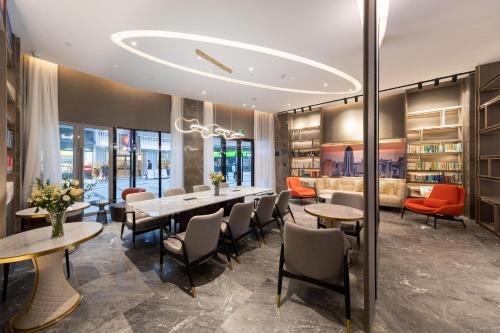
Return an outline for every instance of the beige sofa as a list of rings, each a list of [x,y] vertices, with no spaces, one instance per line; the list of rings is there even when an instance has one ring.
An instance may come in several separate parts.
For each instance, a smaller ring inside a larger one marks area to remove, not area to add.
[[[361,197],[363,194],[363,177],[348,177],[332,178],[324,177],[316,179],[315,185],[317,194],[319,196],[323,194],[330,194],[337,191],[346,192],[353,192],[358,193]],[[401,208],[403,206],[405,197],[406,185],[403,179],[390,179],[380,178],[379,187],[379,200],[381,206]]]

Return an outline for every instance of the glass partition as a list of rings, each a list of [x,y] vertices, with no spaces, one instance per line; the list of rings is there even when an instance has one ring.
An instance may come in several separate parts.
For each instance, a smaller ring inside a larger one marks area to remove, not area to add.
[[[116,173],[115,177],[116,181],[116,198],[120,200],[122,192],[125,188],[132,187],[132,165],[132,139],[131,130],[118,128],[116,130]]]
[[[109,199],[110,182],[109,171],[109,155],[110,151],[109,149],[110,131],[106,129],[85,127],[83,130],[83,183],[85,187],[92,183],[94,187],[93,191],[85,196],[85,201],[102,200]],[[96,211],[97,207],[92,207],[85,211],[88,212]]]
[[[159,132],[140,131],[136,131],[135,142],[135,155],[136,159],[135,164],[135,187],[145,188],[147,192],[152,192],[158,195],[159,193],[160,166],[159,161]]]
[[[75,146],[74,134],[75,130],[73,125],[61,124],[59,125],[60,141],[60,147],[61,169],[62,177],[67,177],[71,179],[75,178],[74,171],[74,144]]]
[[[171,164],[170,166],[171,156],[171,137],[170,133],[162,132],[161,135],[161,140],[160,161],[161,161],[160,165],[161,191],[160,195],[163,196],[163,194],[170,186],[170,172]]]

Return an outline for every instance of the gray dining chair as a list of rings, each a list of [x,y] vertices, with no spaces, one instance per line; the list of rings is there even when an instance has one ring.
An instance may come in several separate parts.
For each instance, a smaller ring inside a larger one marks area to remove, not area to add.
[[[362,195],[357,194],[353,193],[341,192],[335,192],[332,194],[331,203],[334,204],[341,205],[351,207],[363,211],[364,209],[364,200]],[[363,220],[358,221],[345,221],[341,222],[340,226],[340,230],[344,232],[345,234],[356,237],[358,248],[360,248],[360,234],[363,227]]]
[[[344,235],[339,229],[317,229],[307,228],[291,223],[287,223],[284,227],[283,240],[281,247],[279,266],[278,284],[276,301],[279,308],[281,304],[281,294],[283,277],[299,280],[308,283],[316,285],[343,294],[345,299],[345,308],[347,332],[350,332],[351,309],[350,300],[349,273],[347,250],[344,244]]]
[[[233,206],[231,210],[230,215],[223,218],[221,226],[221,229],[224,240],[229,240],[231,243],[235,254],[235,258],[238,263],[240,263],[239,251],[238,248],[237,241],[252,233],[254,234],[260,246],[260,242],[257,230],[255,225],[251,223],[253,208],[253,202],[249,202],[247,203],[238,203]]]
[[[211,187],[208,185],[194,185],[193,188],[193,192],[198,192],[207,191],[211,190]]]
[[[263,240],[265,243],[265,236],[264,238],[263,228],[272,222],[276,222],[279,228],[281,229],[281,225],[276,217],[275,211],[276,195],[274,194],[272,195],[264,196],[260,197],[256,207],[252,216],[252,223],[256,225],[259,229]]]
[[[181,188],[174,188],[168,189],[164,192],[164,196],[167,197],[179,195],[185,194],[186,192],[184,188],[180,187]]]
[[[288,214],[290,214],[294,223],[295,223],[294,215],[293,214],[291,209],[289,205],[289,203],[291,196],[291,190],[285,190],[281,191],[276,202],[276,213],[278,217],[281,221],[283,225],[285,224],[284,217]]]
[[[148,200],[155,199],[155,195],[151,192],[140,192],[138,193],[131,193],[126,196],[126,208],[124,220],[122,223],[121,232],[121,238],[123,238],[123,234],[125,226],[132,231],[133,248],[135,249],[135,244],[136,236],[154,230],[159,229],[162,224],[166,221],[166,217],[153,217],[131,207],[130,204],[131,203]]]
[[[207,215],[201,215],[192,217],[188,223],[186,231],[178,234],[171,233],[163,228],[161,228],[160,257],[160,265],[162,273],[163,271],[163,257],[166,253],[186,266],[188,276],[190,284],[192,298],[196,297],[196,290],[193,281],[191,270],[192,266],[204,263],[217,254],[218,248],[218,243],[221,236],[221,226],[224,210],[222,207],[215,213]],[[232,268],[230,257],[227,248],[226,243],[222,241],[227,260],[227,264],[231,270]],[[166,237],[164,240],[164,231]]]

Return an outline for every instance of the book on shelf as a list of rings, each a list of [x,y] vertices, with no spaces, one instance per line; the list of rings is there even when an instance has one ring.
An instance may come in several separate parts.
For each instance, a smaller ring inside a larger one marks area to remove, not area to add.
[[[462,173],[455,173],[433,174],[418,174],[408,173],[407,181],[410,182],[422,183],[445,184],[462,184]]]
[[[11,130],[7,130],[6,135],[6,144],[8,148],[13,148],[14,146],[14,132]]]
[[[411,173],[411,170],[418,171],[462,171],[462,163],[450,162],[433,162],[424,161],[420,162],[407,162],[407,168]]]
[[[14,164],[14,160],[12,156],[11,155],[7,155],[7,173],[11,173],[13,172]]]
[[[462,148],[462,143],[447,143],[445,144],[408,144],[407,151],[410,154],[422,154],[443,153],[447,153],[449,152],[458,153],[462,152],[463,146]]]

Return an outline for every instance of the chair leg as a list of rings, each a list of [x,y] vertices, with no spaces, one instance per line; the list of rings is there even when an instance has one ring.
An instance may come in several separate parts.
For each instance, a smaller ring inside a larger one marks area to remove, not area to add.
[[[434,229],[437,229],[437,217],[434,217]]]
[[[123,239],[124,225],[125,227],[124,223],[122,223],[121,230],[120,238]]]
[[[259,226],[260,233],[262,237],[262,239],[264,243],[264,244],[268,244],[267,243],[264,236],[262,225],[259,223],[258,227]]]
[[[463,219],[460,220],[464,228],[466,228],[466,225]]]
[[[283,276],[284,256],[284,247],[283,243],[281,244],[280,257],[279,268],[278,285],[276,302],[278,309],[280,306],[281,302],[281,298],[282,282]]]
[[[403,217],[406,209],[404,206],[401,211],[401,220]]]
[[[7,294],[8,280],[10,267],[10,263],[5,263],[3,266],[3,274],[4,272],[3,281],[2,300],[3,304],[4,303],[6,302]]]
[[[186,267],[189,280],[190,284],[192,297],[195,298],[196,296],[196,292],[193,281],[192,276],[190,265],[188,261],[186,261]]]
[[[345,301],[346,323],[346,329],[347,333],[350,333],[351,315],[350,291],[349,279],[348,262],[347,257],[348,256],[344,255],[344,281]]]
[[[288,209],[292,218],[293,222],[296,223],[293,213],[289,205],[288,204]]]
[[[136,237],[135,231],[134,230],[132,235],[133,241],[133,249],[135,249],[135,245]]]
[[[227,264],[231,271],[233,269],[230,256],[226,242],[225,242],[223,234],[221,233],[222,240],[224,251],[226,255],[227,260]],[[237,260],[239,264],[239,259],[237,259]],[[234,242],[233,240],[233,244],[234,246]],[[236,250],[236,247],[235,248]]]
[[[257,228],[256,228],[254,223],[251,223],[251,227],[253,231],[255,237],[258,243],[259,247],[261,247],[261,244],[258,233]]]
[[[65,251],[66,270],[67,272],[67,277],[69,280],[70,276],[70,264],[69,255],[69,251],[67,248]]]

